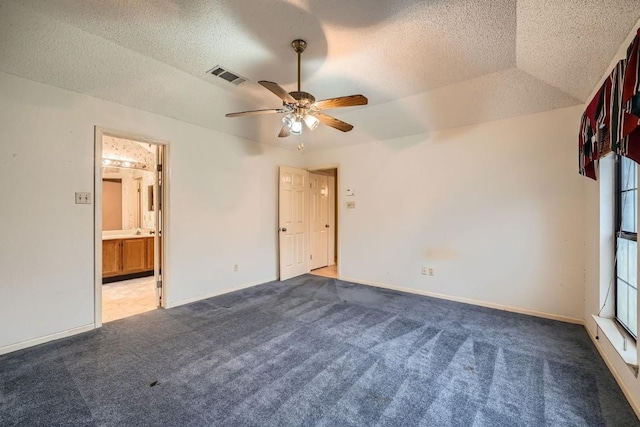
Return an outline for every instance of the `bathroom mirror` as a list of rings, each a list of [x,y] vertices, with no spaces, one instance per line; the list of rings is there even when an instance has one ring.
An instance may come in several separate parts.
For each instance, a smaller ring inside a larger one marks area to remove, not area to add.
[[[153,191],[155,178],[155,172],[132,169],[111,167],[103,167],[103,231],[110,230],[120,230],[155,229],[154,200],[154,195]]]
[[[106,212],[110,212],[110,221],[103,221],[103,230],[122,230],[124,234],[137,231],[137,229],[148,230],[155,230],[155,216],[154,212],[157,196],[154,192],[156,175],[155,171],[157,146],[142,142],[104,135],[102,141],[102,158],[103,198],[103,220]],[[105,188],[112,185],[114,180],[119,182],[119,189],[114,191],[109,198],[105,196]]]
[[[149,185],[147,188],[147,202],[148,200],[147,206],[147,210],[149,211],[153,211],[155,210],[154,203],[154,185]]]

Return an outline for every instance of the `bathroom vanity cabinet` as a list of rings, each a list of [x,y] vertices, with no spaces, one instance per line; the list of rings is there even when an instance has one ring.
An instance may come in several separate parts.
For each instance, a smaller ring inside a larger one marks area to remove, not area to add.
[[[153,272],[154,268],[154,237],[132,237],[128,238],[118,238],[106,239],[102,241],[102,277],[107,278],[119,276],[126,276],[139,273],[149,272]]]

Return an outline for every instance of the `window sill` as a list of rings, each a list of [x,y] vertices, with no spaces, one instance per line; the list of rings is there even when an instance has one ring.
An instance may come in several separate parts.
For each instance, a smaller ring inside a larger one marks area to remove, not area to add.
[[[596,315],[592,315],[601,332],[606,336],[609,341],[627,365],[633,368],[638,368],[636,342],[624,331],[616,325],[615,320],[607,318],[600,317]],[[626,350],[625,347],[625,340],[626,342]]]

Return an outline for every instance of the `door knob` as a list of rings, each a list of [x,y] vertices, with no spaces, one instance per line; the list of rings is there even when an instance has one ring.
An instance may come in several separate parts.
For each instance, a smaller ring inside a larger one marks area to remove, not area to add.
[[[329,228],[330,227],[328,223],[327,225],[326,223],[325,228]]]
[[[282,233],[283,232],[286,232],[288,230],[285,228],[281,228]]]

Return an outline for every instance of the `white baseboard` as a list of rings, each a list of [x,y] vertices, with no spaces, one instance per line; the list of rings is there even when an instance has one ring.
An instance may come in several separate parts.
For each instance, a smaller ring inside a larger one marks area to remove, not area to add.
[[[45,343],[67,337],[90,331],[96,328],[94,324],[89,324],[87,325],[56,333],[33,339],[2,347],[0,347],[0,355],[10,353],[19,350]]]
[[[601,344],[595,337],[590,328],[585,325],[588,334],[602,358],[618,384],[627,400],[638,418],[640,419],[640,402],[638,402],[633,394],[629,389],[627,385],[622,378],[622,377],[609,358]]]
[[[254,281],[230,288],[225,289],[202,295],[192,298],[181,300],[174,303],[168,302],[165,308],[172,308],[191,303],[206,299],[228,293],[244,289],[258,285],[270,282],[278,279],[275,277],[272,278]]]
[[[393,290],[426,296],[441,299],[458,302],[500,310],[522,314],[570,323],[584,325],[584,320],[565,316],[542,312],[510,306],[501,305],[483,301],[446,295],[409,288],[362,280],[344,277],[338,278],[342,280],[371,286]]]

